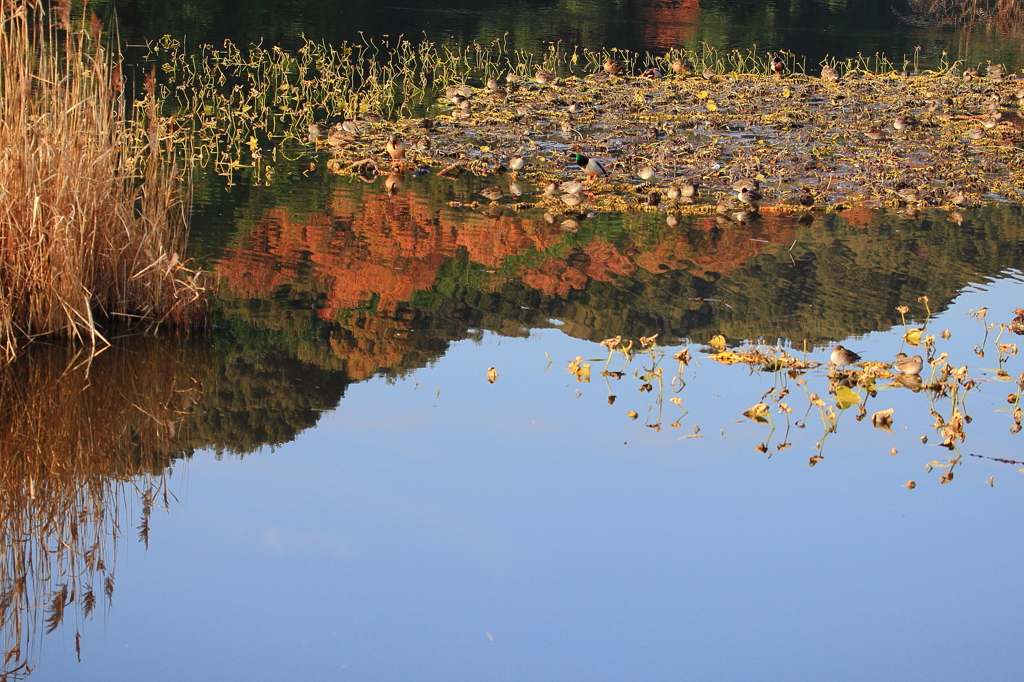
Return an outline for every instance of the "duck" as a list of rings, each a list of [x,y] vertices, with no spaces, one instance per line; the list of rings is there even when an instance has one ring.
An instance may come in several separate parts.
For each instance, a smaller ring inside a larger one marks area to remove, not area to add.
[[[588,179],[594,180],[598,177],[606,177],[608,174],[604,166],[598,161],[581,154],[574,154],[574,161],[583,171],[587,175]]]
[[[785,69],[785,62],[776,56],[773,61],[771,67],[775,75],[780,76],[784,75]]]
[[[494,77],[489,77],[486,81],[486,88],[492,91],[500,89],[500,84],[498,80]]]
[[[911,129],[917,125],[917,120],[912,116],[908,114],[904,114],[896,117],[893,122],[893,128],[900,131]]]
[[[604,62],[603,68],[605,72],[611,75],[618,75],[624,70],[624,65],[622,61],[614,58],[609,58]]]
[[[542,69],[538,69],[535,74],[536,82],[542,85],[549,85],[555,81],[555,74],[550,71]]]
[[[498,202],[504,195],[504,193],[499,186],[494,186],[483,190],[479,193],[493,203]]]
[[[684,77],[692,73],[694,69],[693,65],[690,61],[683,59],[675,59],[669,64],[673,72]]]
[[[638,177],[643,181],[647,183],[653,182],[657,180],[657,175],[654,169],[648,165],[643,165],[638,171]]]
[[[759,181],[755,178],[742,178],[731,185],[731,190],[738,192],[745,190],[751,190],[755,191],[759,189]]]
[[[830,357],[831,363],[839,367],[853,365],[862,360],[860,355],[840,345],[836,345],[831,352]]]
[[[827,64],[821,67],[821,81],[834,82],[839,79],[839,75],[836,69],[830,65]]]
[[[645,70],[641,75],[643,77],[655,80],[663,78],[663,72],[659,69],[655,67],[650,67]]]
[[[886,139],[885,133],[881,129],[876,126],[872,126],[865,134],[870,140],[878,141],[882,141]]]
[[[575,180],[570,180],[561,183],[558,187],[562,192],[570,194],[580,194],[584,188],[583,184]]]
[[[512,155],[507,164],[508,169],[513,173],[517,173],[523,170],[525,166],[525,161],[521,155],[517,153]]]
[[[581,195],[577,194],[568,193],[566,194],[562,194],[560,198],[567,206],[571,207],[575,207],[579,205],[582,201]]]
[[[910,357],[903,353],[897,354],[893,363],[893,367],[898,370],[901,374],[908,375],[919,375],[923,366],[923,361],[921,356],[917,355]]]
[[[404,158],[408,148],[406,144],[398,134],[393,134],[389,141],[387,142],[385,150],[392,159],[392,160],[401,162]]]
[[[699,184],[696,180],[686,180],[679,185],[680,196],[686,199],[692,199],[698,196]]]
[[[311,136],[317,138],[325,136],[329,130],[329,126],[325,123],[321,122],[311,122],[308,126],[308,131]]]
[[[761,194],[758,190],[744,187],[737,193],[737,198],[741,203],[749,205],[754,205],[763,198]]]
[[[355,137],[353,134],[343,129],[342,124],[338,123],[330,127],[327,133],[326,139],[328,144],[333,147],[340,147],[349,142],[353,141]]]

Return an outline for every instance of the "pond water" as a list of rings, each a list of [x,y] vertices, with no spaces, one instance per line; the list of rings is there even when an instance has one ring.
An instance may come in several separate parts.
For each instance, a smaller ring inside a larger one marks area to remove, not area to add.
[[[683,216],[671,225],[664,211],[591,215],[570,225],[543,212],[466,206],[492,178],[394,174],[368,182],[330,175],[313,148],[284,148],[267,186],[226,185],[213,171],[197,177],[191,255],[215,274],[214,329],[191,335],[125,340],[95,357],[41,345],[1,374],[4,452],[0,618],[7,660],[0,679],[62,680],[477,679],[917,680],[1012,679],[1024,663],[1019,589],[1024,458],[1015,400],[1024,389],[1015,310],[1024,307],[1024,210],[1006,202],[952,212],[857,208],[836,213],[779,211],[725,229],[711,216]],[[137,3],[121,19],[132,40],[169,30],[205,37],[293,41],[300,33],[332,40],[430,29],[463,41],[501,36],[531,48],[551,39],[657,50],[702,39],[722,47],[748,47],[754,34],[816,54],[899,49],[921,43],[980,60],[1020,60],[1019,32],[889,21],[910,9],[886,3],[677,3],[499,3],[493,12],[446,6],[292,3],[233,14],[226,3],[198,2],[171,16],[164,5]],[[919,380],[887,368],[898,352],[926,358]],[[827,363],[838,342],[870,364],[837,368]]]

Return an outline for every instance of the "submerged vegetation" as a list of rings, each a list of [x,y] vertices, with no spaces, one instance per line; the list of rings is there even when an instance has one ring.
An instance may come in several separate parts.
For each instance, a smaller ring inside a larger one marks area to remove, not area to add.
[[[103,325],[166,322],[183,326],[196,323],[203,313],[201,284],[182,263],[187,233],[187,208],[179,175],[164,142],[165,130],[159,118],[152,83],[140,102],[132,102],[124,93],[120,60],[97,20],[73,20],[70,0],[58,1],[52,18],[42,2],[17,2],[0,4],[0,300],[0,353],[9,361],[27,340],[57,335],[97,345],[104,345]]]

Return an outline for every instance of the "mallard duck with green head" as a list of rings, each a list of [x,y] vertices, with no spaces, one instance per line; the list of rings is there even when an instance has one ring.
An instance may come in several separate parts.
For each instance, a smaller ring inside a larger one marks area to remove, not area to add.
[[[580,167],[589,180],[594,180],[599,177],[605,177],[609,174],[602,163],[585,155],[578,153],[574,155],[574,163]]]

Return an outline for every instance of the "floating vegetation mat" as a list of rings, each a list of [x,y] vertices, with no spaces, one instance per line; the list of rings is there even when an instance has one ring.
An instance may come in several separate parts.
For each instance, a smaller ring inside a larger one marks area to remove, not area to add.
[[[616,51],[567,51],[556,45],[540,56],[506,49],[500,42],[455,51],[428,43],[329,47],[309,42],[293,56],[278,49],[206,49],[189,58],[175,42],[165,39],[152,50],[166,77],[165,98],[176,107],[177,134],[193,163],[214,165],[231,181],[271,182],[276,155],[309,153],[312,165],[325,160],[331,172],[371,179],[396,167],[453,175],[467,171],[484,175],[504,173],[517,153],[524,165],[480,199],[480,204],[500,203],[522,208],[538,202],[553,212],[665,210],[676,213],[721,213],[724,220],[751,220],[762,210],[840,210],[857,205],[951,208],[1000,201],[1019,202],[1024,188],[1024,150],[1022,144],[1024,80],[996,65],[941,64],[935,71],[918,71],[911,62],[898,66],[880,57],[825,62],[811,73],[790,54],[720,53],[710,47],[655,56]],[[585,177],[574,161],[576,152],[599,162],[609,172],[583,188],[561,189],[557,183]],[[742,179],[755,180],[754,192],[736,198],[733,186]],[[304,150],[280,143],[291,140],[306,146]]]
[[[928,313],[924,327],[905,326],[899,349],[891,363],[863,357],[837,344],[826,366],[805,355],[762,343],[731,346],[725,337],[717,334],[700,353],[684,348],[670,355],[658,343],[658,334],[629,341],[620,336],[601,341],[609,356],[587,360],[577,355],[566,367],[577,384],[605,383],[608,404],[619,409],[624,416],[658,432],[666,427],[683,431],[682,439],[703,438],[698,423],[686,432],[687,404],[696,398],[685,388],[696,372],[691,365],[705,360],[738,367],[736,371],[764,374],[772,378],[766,391],[745,405],[736,405],[735,417],[764,426],[763,439],[753,449],[770,457],[795,445],[811,453],[808,462],[813,467],[826,458],[826,443],[834,438],[865,438],[856,428],[873,428],[892,436],[896,424],[904,429],[922,426],[914,417],[925,414],[931,422],[919,442],[936,445],[949,453],[925,463],[925,473],[937,472],[939,484],[952,482],[955,469],[965,463],[965,455],[1018,467],[1024,464],[1014,452],[965,452],[968,428],[986,398],[998,404],[1004,389],[1006,405],[996,410],[1012,435],[1022,431],[1021,395],[1024,390],[1024,373],[1013,376],[1007,368],[1018,353],[1018,346],[1004,338],[1024,330],[1024,310],[1018,309],[1011,324],[989,322],[984,308],[968,313],[981,324],[982,338],[973,350],[976,363],[987,357],[992,369],[969,365],[940,349],[951,336],[949,329],[933,333],[926,327],[931,316],[927,296],[920,299]],[[499,370],[490,367],[486,378],[493,384]],[[915,393],[914,400],[895,396],[893,391]],[[847,426],[840,434],[840,424],[852,420],[863,426]],[[645,415],[635,409],[637,401],[647,404]],[[907,306],[898,306],[901,316],[910,311]],[[910,490],[917,486],[912,479],[905,484]],[[897,447],[890,447],[889,455],[898,455]]]

